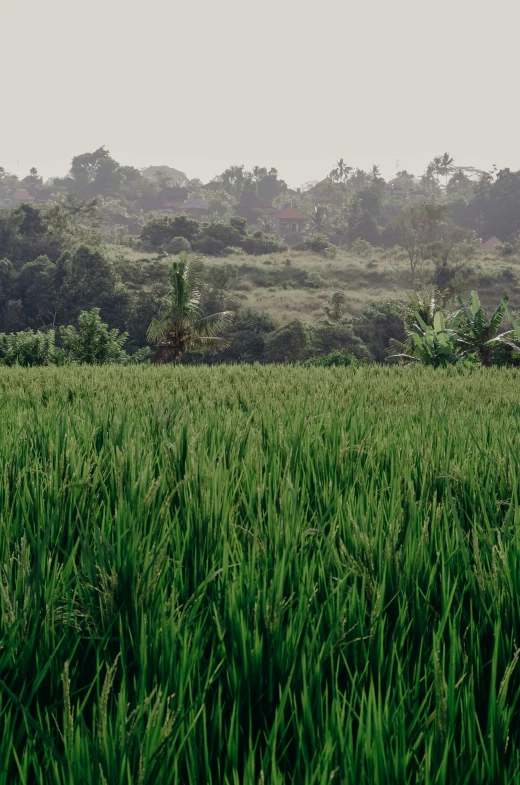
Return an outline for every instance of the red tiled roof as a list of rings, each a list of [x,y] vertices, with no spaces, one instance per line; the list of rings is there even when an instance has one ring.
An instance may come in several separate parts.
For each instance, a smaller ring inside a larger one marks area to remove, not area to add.
[[[501,241],[495,236],[493,236],[486,241],[481,244],[481,250],[494,250],[497,246],[501,244]]]
[[[19,201],[34,201],[34,197],[30,195],[30,193],[25,189],[18,189],[13,192],[12,198]]]
[[[292,220],[307,221],[306,217],[296,208],[292,206],[288,206],[283,208],[276,213],[275,217],[281,220]]]
[[[332,181],[330,177],[328,175],[327,177],[317,183],[310,189],[311,191],[318,188],[322,188],[330,185]]]

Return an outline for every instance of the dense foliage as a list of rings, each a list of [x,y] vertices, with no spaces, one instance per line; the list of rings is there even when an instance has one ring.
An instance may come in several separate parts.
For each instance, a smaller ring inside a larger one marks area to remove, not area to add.
[[[418,783],[520,783],[519,667],[520,575],[518,435],[518,372],[511,370],[340,368],[114,368],[0,369],[2,401],[0,582],[0,783],[216,783]]]
[[[488,283],[519,304],[520,279],[513,269],[497,263],[519,257],[520,174],[508,170],[483,172],[471,167],[458,168],[448,153],[434,158],[421,178],[404,171],[386,183],[376,165],[368,173],[339,161],[323,181],[304,189],[290,189],[273,168],[231,166],[206,185],[166,166],[141,171],[117,163],[105,148],[73,157],[68,177],[43,182],[35,168],[22,181],[0,168],[0,207],[21,190],[15,206],[0,210],[0,332],[3,336],[0,361],[6,364],[46,364],[64,359],[61,335],[73,337],[80,314],[98,309],[99,318],[113,336],[126,335],[125,351],[109,350],[106,356],[119,361],[146,356],[151,326],[164,317],[172,260],[180,254],[194,254],[200,261],[205,287],[199,303],[201,319],[230,310],[236,315],[234,326],[226,325],[223,335],[205,336],[221,340],[224,351],[210,362],[303,362],[339,351],[365,361],[385,362],[392,339],[411,350],[403,324],[394,293],[433,284],[441,291],[450,312],[457,296]],[[331,276],[329,269],[344,253],[338,246],[347,246],[366,269],[355,274],[382,296],[379,302],[358,303],[344,292],[349,288],[349,266]],[[265,289],[275,296],[281,288],[289,294],[278,298],[281,313],[251,313],[252,304],[245,293],[253,287]],[[503,340],[498,347],[485,346],[491,335],[471,354],[482,363],[517,361],[512,346]],[[424,327],[416,321],[412,329],[417,357],[430,341],[445,344],[447,333],[426,322]],[[282,207],[298,208],[304,221],[302,230],[285,236],[276,215]],[[487,271],[480,270],[479,241],[495,233],[501,242]],[[201,361],[200,347],[191,342],[190,351],[172,352],[168,358],[192,364]],[[313,255],[319,262],[313,270],[292,266],[291,255]],[[439,362],[421,354],[435,365],[463,355],[460,344]],[[316,290],[319,309],[309,307],[304,291]],[[290,292],[301,289],[301,304],[292,310]],[[91,356],[88,351],[68,351],[68,358]],[[398,259],[401,269],[392,279],[391,269]],[[339,277],[342,291],[333,290]],[[508,328],[516,316],[508,314]]]

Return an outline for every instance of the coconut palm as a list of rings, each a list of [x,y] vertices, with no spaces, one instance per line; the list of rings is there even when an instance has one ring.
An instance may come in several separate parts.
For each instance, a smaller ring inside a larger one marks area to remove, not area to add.
[[[312,233],[317,233],[321,234],[326,233],[330,225],[330,214],[328,209],[322,205],[317,205],[311,215],[310,220],[309,228]]]
[[[202,302],[204,289],[202,273],[196,259],[184,252],[179,255],[178,261],[173,262],[169,279],[171,289],[166,298],[164,313],[157,319],[153,319],[147,333],[148,340],[155,344],[154,363],[161,364],[171,362],[180,358],[190,349],[206,352],[218,351],[227,348],[231,342],[217,335],[229,325],[234,313],[227,311],[204,317],[202,313]]]
[[[447,192],[447,186],[448,174],[453,171],[453,164],[454,160],[447,151],[446,151],[440,159],[433,159],[439,161],[438,166],[438,173],[445,176],[445,186]]]

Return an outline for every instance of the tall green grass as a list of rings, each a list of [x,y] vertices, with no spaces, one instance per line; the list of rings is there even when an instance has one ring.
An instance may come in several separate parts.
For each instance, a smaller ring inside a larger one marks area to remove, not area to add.
[[[431,372],[427,369],[179,368],[0,370],[0,783],[143,785],[162,783],[252,784],[520,783],[520,512],[519,499],[520,375],[508,370]]]

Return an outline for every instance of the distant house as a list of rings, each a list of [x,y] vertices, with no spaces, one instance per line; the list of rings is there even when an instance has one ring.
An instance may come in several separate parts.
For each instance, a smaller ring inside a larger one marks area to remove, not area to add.
[[[180,208],[188,197],[189,193],[187,188],[179,186],[165,187],[157,196],[159,209],[169,209],[176,210]]]
[[[205,221],[209,220],[209,204],[205,199],[197,198],[188,198],[181,206],[180,210],[189,216],[195,219]]]
[[[6,189],[0,186],[0,209],[4,209],[9,208],[13,205],[13,201],[11,196]]]
[[[44,204],[49,201],[50,201],[52,197],[56,190],[52,188],[42,188],[36,193],[35,200],[37,204]]]
[[[495,236],[493,236],[481,244],[481,251],[494,251],[498,246],[502,244],[502,241]]]
[[[16,189],[11,196],[14,206],[17,206],[23,203],[34,202],[35,200],[33,196],[25,189]]]
[[[247,193],[242,196],[240,201],[235,207],[235,213],[240,216],[246,218],[250,223],[254,223],[259,218],[267,214],[271,207],[271,204],[267,201],[262,199],[253,193]]]
[[[408,191],[401,186],[395,183],[385,183],[383,194],[385,200],[396,199],[404,203],[408,198]]]
[[[393,182],[385,183],[383,191],[383,197],[385,201],[393,199],[402,203],[409,201],[414,201],[428,196],[426,192],[419,188],[405,188],[400,184]]]
[[[114,214],[103,225],[105,229],[113,229],[119,226],[126,227],[129,235],[134,237],[139,236],[143,227],[135,218],[126,216],[119,214]]]
[[[307,225],[307,219],[298,209],[293,206],[288,206],[281,209],[274,214],[274,218],[279,222],[280,232],[283,235],[291,235],[304,233]]]
[[[223,188],[223,182],[219,180],[215,180],[202,185],[202,187],[207,190],[216,191],[222,190]]]
[[[332,179],[328,176],[321,181],[315,184],[308,192],[315,202],[321,204],[325,204],[333,202],[335,197],[332,187]]]

